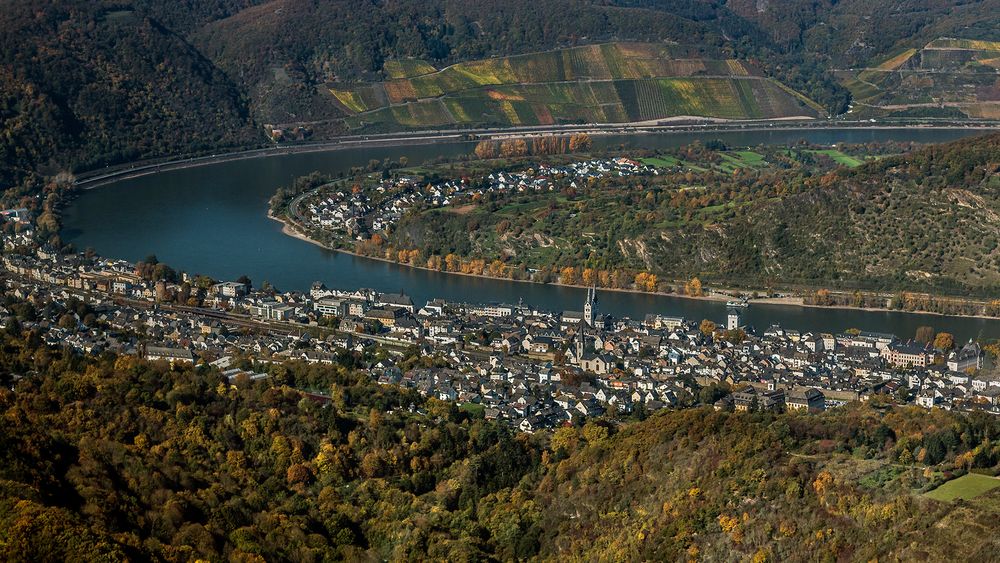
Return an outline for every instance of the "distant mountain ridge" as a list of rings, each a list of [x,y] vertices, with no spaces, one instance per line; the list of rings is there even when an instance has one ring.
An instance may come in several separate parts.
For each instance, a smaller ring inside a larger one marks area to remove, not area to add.
[[[32,174],[91,169],[144,158],[195,153],[267,143],[264,125],[306,127],[316,139],[337,136],[356,129],[351,110],[329,92],[328,84],[380,83],[388,78],[381,72],[387,60],[424,59],[439,68],[466,61],[617,41],[693,44],[704,51],[690,58],[742,61],[821,105],[832,116],[847,110],[851,92],[829,70],[860,67],[907,48],[917,48],[937,37],[959,37],[972,40],[1000,40],[1000,0],[906,0],[897,4],[856,0],[725,1],[669,0],[400,0],[392,3],[369,0],[41,0],[1,0],[0,5],[0,165],[0,188],[23,184]],[[480,121],[483,115],[431,119],[419,108],[380,122],[450,124]],[[487,122],[546,121],[545,111],[522,112],[515,106],[513,111],[485,111]],[[608,121],[635,117],[627,107],[606,117]]]

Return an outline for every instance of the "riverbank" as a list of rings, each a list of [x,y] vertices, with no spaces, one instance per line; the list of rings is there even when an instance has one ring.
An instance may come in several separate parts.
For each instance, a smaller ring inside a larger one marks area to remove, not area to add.
[[[474,142],[486,139],[586,133],[595,136],[746,132],[774,131],[859,130],[974,130],[986,132],[1000,130],[1000,122],[943,123],[939,124],[915,123],[882,124],[860,121],[817,121],[793,122],[777,119],[768,120],[716,122],[700,124],[669,125],[662,119],[659,124],[628,123],[543,126],[497,129],[464,129],[356,136],[346,136],[334,139],[301,144],[237,150],[207,155],[168,157],[162,159],[138,161],[109,168],[104,171],[92,171],[79,174],[76,184],[78,188],[89,190],[120,181],[152,175],[163,172],[243,160],[300,154],[326,152],[356,148],[410,146],[454,142]]]
[[[361,254],[345,248],[337,248],[329,246],[309,237],[299,230],[300,226],[290,219],[284,216],[276,216],[268,209],[267,217],[282,224],[282,233],[293,238],[312,244],[328,251],[342,253],[357,258],[377,261],[402,267],[444,274],[510,282],[581,289],[589,289],[590,286],[579,284],[568,284],[560,282],[541,282],[525,279],[515,279],[463,272],[456,272],[403,263],[386,258]],[[699,296],[695,296],[673,293],[651,292],[628,288],[609,288],[599,287],[600,292],[611,292],[680,298],[692,300],[715,302],[726,302],[735,298],[731,295],[717,292]]]
[[[984,315],[952,314],[948,314],[930,311],[910,311],[898,309],[892,309],[884,307],[858,307],[847,305],[818,305],[805,303],[803,297],[781,297],[779,298],[764,298],[754,299],[749,302],[753,304],[788,306],[796,306],[813,309],[821,309],[855,311],[897,313],[901,313],[939,317],[951,317],[973,319],[991,320],[992,321],[1000,319],[1000,317],[995,317]],[[932,296],[940,298],[944,296]]]
[[[581,289],[588,289],[589,286],[578,284],[567,284],[559,282],[540,282],[532,280],[503,278],[481,274],[432,269],[424,266],[412,265],[381,257],[364,255],[345,248],[334,248],[309,237],[300,230],[300,226],[289,218],[276,216],[268,209],[267,217],[282,224],[282,234],[322,248],[328,251],[341,253],[357,258],[376,261],[403,267],[444,274],[492,280]],[[805,303],[803,296],[785,296],[781,297],[748,299],[750,305],[767,305],[808,309],[819,309],[848,311],[898,313],[936,317],[966,318],[995,321],[999,318],[982,315],[947,314],[928,311],[908,311],[878,307],[870,308],[845,305],[818,305]],[[652,292],[629,288],[597,288],[602,292],[611,292],[676,298],[697,301],[724,303],[735,299],[734,295],[747,293],[746,289],[720,288],[701,296],[694,296],[678,293]]]

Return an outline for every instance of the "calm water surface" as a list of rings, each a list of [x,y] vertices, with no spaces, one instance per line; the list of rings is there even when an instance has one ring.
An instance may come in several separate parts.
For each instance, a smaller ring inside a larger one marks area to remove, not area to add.
[[[371,287],[383,291],[406,291],[419,304],[433,297],[475,302],[519,300],[547,310],[581,309],[584,292],[578,289],[456,276],[413,269],[333,252],[281,234],[281,224],[266,218],[267,203],[276,188],[314,170],[336,173],[375,159],[407,157],[412,165],[439,156],[454,156],[471,152],[470,142],[404,147],[338,150],[320,153],[284,155],[177,170],[116,183],[86,192],[65,212],[63,238],[80,248],[91,247],[102,255],[137,261],[151,254],[178,269],[222,279],[234,279],[246,273],[257,285],[266,280],[282,290],[307,290],[314,280],[339,288]],[[800,330],[839,331],[853,327],[911,337],[921,324],[953,332],[959,338],[1000,337],[1000,321],[905,314],[755,305],[746,310],[747,321],[761,329],[773,323]],[[683,145],[697,139],[722,139],[733,147],[790,143],[802,139],[818,144],[855,143],[886,140],[940,142],[975,133],[967,130],[925,130],[848,129],[842,130],[689,133],[596,137],[595,145],[658,148]],[[668,297],[603,291],[598,297],[601,311],[639,317],[649,312],[698,319],[722,320],[726,312],[723,304]]]

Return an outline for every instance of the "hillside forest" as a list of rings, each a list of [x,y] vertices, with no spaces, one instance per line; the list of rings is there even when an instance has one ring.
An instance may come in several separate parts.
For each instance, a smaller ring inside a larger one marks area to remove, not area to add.
[[[997,490],[965,502],[935,500],[921,494],[964,472],[997,472],[999,427],[996,417],[892,407],[889,396],[816,415],[718,412],[706,407],[666,411],[620,423],[600,418],[529,436],[412,392],[373,384],[365,368],[378,358],[345,353],[334,367],[291,362],[265,368],[270,378],[230,382],[213,368],[150,363],[127,356],[84,357],[42,345],[37,334],[13,322],[0,335],[0,550],[15,561],[122,559],[338,560],[379,559],[706,559],[751,558],[757,561],[870,560],[874,559],[985,560],[999,547],[991,529],[1000,513]],[[721,390],[708,388],[686,397],[684,402],[712,401]],[[434,359],[415,352],[403,360],[406,366],[430,365]]]

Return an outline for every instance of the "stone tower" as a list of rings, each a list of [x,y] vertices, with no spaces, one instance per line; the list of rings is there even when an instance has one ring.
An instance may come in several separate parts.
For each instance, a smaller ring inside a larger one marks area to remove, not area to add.
[[[740,312],[733,308],[729,308],[727,315],[727,326],[726,324],[728,330],[734,330],[738,329],[741,323],[741,317]]]

